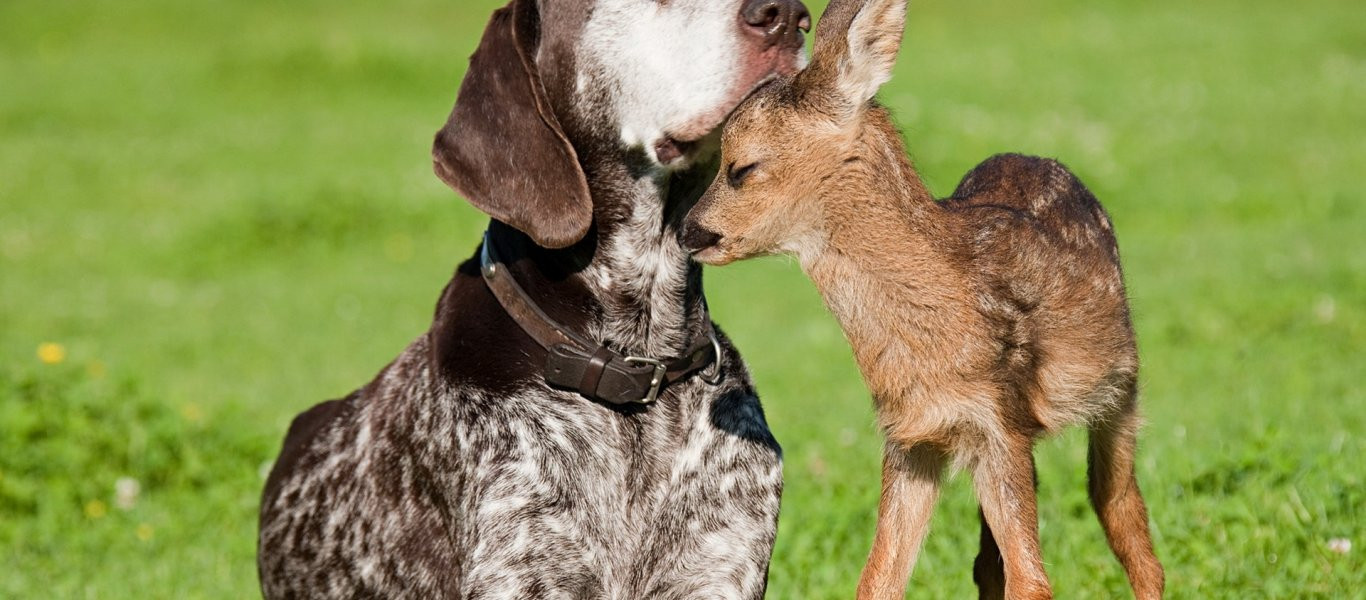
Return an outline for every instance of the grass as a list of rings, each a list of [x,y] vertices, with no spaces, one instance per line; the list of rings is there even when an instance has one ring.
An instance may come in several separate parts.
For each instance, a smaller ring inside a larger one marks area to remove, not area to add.
[[[428,169],[428,144],[449,109],[463,65],[496,1],[322,2],[95,0],[77,3],[10,0],[0,4],[0,571],[0,598],[234,598],[255,596],[255,510],[263,475],[292,414],[360,385],[427,326],[437,294],[453,268],[476,244],[484,219],[442,187]],[[1145,428],[1139,465],[1172,598],[1345,597],[1366,585],[1365,391],[1362,384],[1366,326],[1366,206],[1360,172],[1366,161],[1366,41],[1359,2],[1115,2],[913,2],[906,49],[883,101],[895,110],[927,182],[942,195],[978,160],[1005,149],[1059,157],[1075,169],[1109,207],[1118,225],[1144,358]],[[773,598],[849,598],[874,528],[879,444],[869,404],[840,333],[793,264],[766,259],[707,272],[713,308],[746,354],[786,457],[786,493],[769,588]],[[1083,437],[1073,433],[1039,446],[1042,534],[1046,559],[1059,598],[1123,597],[1125,583],[1085,502]],[[965,476],[947,489],[911,587],[913,598],[970,597],[977,519]],[[123,476],[137,479],[142,491],[130,508],[120,508],[114,487]],[[1329,549],[1335,537],[1358,545],[1344,555]]]

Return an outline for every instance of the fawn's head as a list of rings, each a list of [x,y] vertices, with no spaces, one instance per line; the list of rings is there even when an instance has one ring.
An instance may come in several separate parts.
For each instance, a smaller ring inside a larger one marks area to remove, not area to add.
[[[889,80],[904,31],[907,0],[833,0],[817,25],[811,65],[796,76],[771,83],[740,106],[726,125],[722,137],[722,164],[715,180],[687,217],[683,240],[699,262],[717,265],[764,254],[796,253],[804,244],[820,237],[820,222],[830,208],[826,203],[847,202],[852,198],[834,193],[841,174],[851,166],[869,110],[879,110],[871,100],[880,86]]]

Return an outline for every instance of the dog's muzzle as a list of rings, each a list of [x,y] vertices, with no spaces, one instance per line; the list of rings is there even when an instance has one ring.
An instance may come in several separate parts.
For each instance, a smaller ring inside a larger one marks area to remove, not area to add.
[[[749,33],[762,39],[765,46],[776,46],[790,48],[800,48],[803,44],[803,32],[811,30],[811,14],[803,3],[798,0],[747,0],[742,6],[740,13]]]

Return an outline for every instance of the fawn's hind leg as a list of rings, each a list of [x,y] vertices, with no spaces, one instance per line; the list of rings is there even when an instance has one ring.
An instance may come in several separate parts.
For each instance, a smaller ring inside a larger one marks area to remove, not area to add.
[[[1004,598],[1005,590],[1005,576],[1002,555],[984,514],[979,508],[980,532],[980,549],[973,566],[973,579],[978,588],[979,594],[979,600],[1000,600]]]
[[[1136,479],[1134,458],[1139,420],[1135,403],[1131,400],[1119,415],[1092,427],[1090,431],[1088,485],[1092,504],[1104,529],[1110,546],[1125,570],[1138,600],[1155,600],[1162,597],[1164,588],[1164,571],[1154,552],[1149,531],[1147,511]]]
[[[941,450],[923,444],[907,450],[889,441],[884,450],[882,492],[874,543],[861,577],[857,592],[858,600],[899,599],[904,597],[908,579],[929,526],[932,510],[938,496],[946,457]]]
[[[1040,549],[1031,437],[1023,434],[1007,434],[1008,438],[989,451],[978,457],[974,470],[974,484],[984,515],[1000,551],[1005,575],[1005,597],[1011,599],[1052,599],[1052,591],[1044,568]]]
[[[984,513],[979,509],[980,532],[979,553],[974,562],[973,579],[979,590],[979,600],[1002,600],[1005,596],[1005,575],[1002,555]],[[1032,471],[1034,488],[1037,496],[1038,484],[1038,475],[1036,466]]]

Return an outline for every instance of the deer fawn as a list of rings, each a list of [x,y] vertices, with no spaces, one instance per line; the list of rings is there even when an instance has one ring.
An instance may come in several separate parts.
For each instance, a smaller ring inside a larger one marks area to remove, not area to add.
[[[949,200],[935,202],[909,162],[900,135],[873,96],[890,75],[904,31],[906,0],[834,0],[818,25],[811,65],[797,76],[770,84],[735,112],[722,135],[722,170],[687,218],[683,239],[698,261],[718,265],[762,254],[794,254],[844,329],[875,403],[886,438],[877,533],[857,591],[859,598],[901,598],[927,528],[947,463],[971,469],[981,509],[982,547],[973,571],[982,597],[1049,598],[1052,594],[1040,555],[1032,446],[1037,437],[1077,423],[1089,427],[1089,493],[1108,539],[1139,599],[1161,598],[1164,572],[1152,549],[1145,506],[1135,477],[1137,351],[1111,222],[1099,203],[1075,176],[1056,161],[1013,155],[994,156],[969,173]]]

